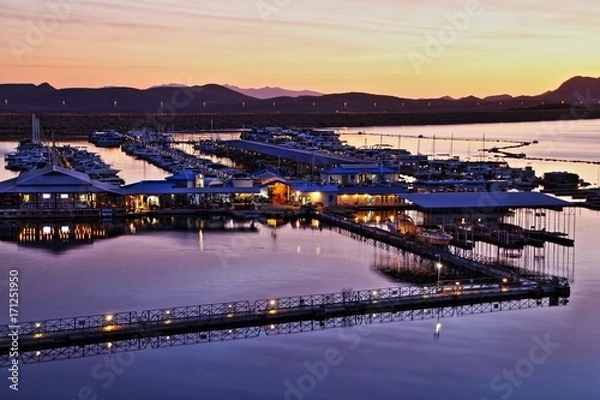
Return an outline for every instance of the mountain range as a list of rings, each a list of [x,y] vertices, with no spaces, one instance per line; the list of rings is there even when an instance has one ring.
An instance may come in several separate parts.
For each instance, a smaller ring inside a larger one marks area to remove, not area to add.
[[[258,99],[268,99],[280,97],[290,97],[313,96],[321,96],[325,93],[309,90],[291,90],[278,87],[272,87],[268,86],[260,88],[241,88],[237,86],[225,84],[226,85],[222,85],[227,88]]]
[[[243,89],[229,85],[208,84],[199,86],[165,85],[142,89],[125,87],[75,88],[56,89],[48,83],[36,84],[0,84],[0,113],[165,113],[169,114],[212,113],[332,113],[350,112],[355,113],[411,112],[416,113],[496,111],[505,110],[557,107],[569,108],[600,104],[600,78],[576,76],[566,81],[557,88],[534,96],[512,96],[504,94],[480,98],[471,96],[455,99],[449,97],[420,99],[413,99],[384,95],[355,92],[332,94],[323,94],[312,91],[292,91],[280,88]]]

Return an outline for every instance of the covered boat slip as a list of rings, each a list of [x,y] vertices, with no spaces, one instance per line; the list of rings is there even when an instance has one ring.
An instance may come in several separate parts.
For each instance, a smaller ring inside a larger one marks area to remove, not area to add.
[[[334,164],[345,163],[353,163],[361,161],[355,158],[332,153],[326,153],[322,151],[287,148],[277,145],[244,140],[231,140],[226,142],[229,147],[245,150],[249,152],[257,153],[287,160],[315,166],[322,167]]]
[[[508,266],[522,270],[535,271],[547,273],[551,270],[561,270],[565,277],[571,275],[574,259],[574,236],[576,221],[576,211],[575,204],[539,192],[468,192],[466,193],[435,193],[403,194],[402,198],[412,208],[404,212],[419,226],[437,229],[452,235],[453,239],[450,243],[454,253],[465,257]]]
[[[439,225],[443,226],[462,225],[512,224],[527,229],[536,229],[549,231],[572,232],[574,223],[573,203],[568,202],[548,195],[536,192],[500,192],[423,193],[407,193],[401,195],[402,199],[414,209],[412,218],[419,225]]]

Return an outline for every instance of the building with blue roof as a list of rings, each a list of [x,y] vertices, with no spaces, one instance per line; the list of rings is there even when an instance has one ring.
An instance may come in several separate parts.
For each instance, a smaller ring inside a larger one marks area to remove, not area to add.
[[[124,213],[125,205],[124,195],[119,186],[105,183],[91,179],[88,174],[54,165],[43,168],[21,173],[16,177],[0,182],[0,211],[4,217],[67,216],[90,216],[113,215],[117,213]]]
[[[341,165],[323,170],[320,175],[321,181],[340,185],[358,185],[366,183],[389,183],[398,181],[399,177],[396,170],[377,164],[341,164]]]

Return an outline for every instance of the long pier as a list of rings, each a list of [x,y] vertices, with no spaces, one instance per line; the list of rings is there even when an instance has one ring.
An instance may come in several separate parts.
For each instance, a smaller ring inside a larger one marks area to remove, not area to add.
[[[403,237],[397,234],[374,227],[362,224],[326,213],[312,214],[311,216],[320,220],[320,221],[351,233],[364,240],[370,240],[410,252],[419,256],[433,260],[437,260],[448,266],[456,268],[470,271],[499,279],[508,279],[516,282],[520,281],[520,277],[516,272],[504,267],[481,262],[453,254],[445,247],[433,245],[425,242],[409,238]]]
[[[31,356],[54,349],[78,346],[83,347],[100,343],[109,344],[117,342],[202,332],[226,331],[231,333],[235,330],[264,326],[275,327],[279,325],[308,321],[320,321],[366,314],[395,313],[436,308],[457,307],[475,304],[530,299],[538,301],[548,297],[551,305],[566,304],[565,299],[570,296],[570,287],[566,281],[556,278],[550,281],[538,282],[534,286],[488,283],[455,282],[451,284],[419,287],[396,287],[257,300],[253,302],[243,301],[203,305],[167,308],[151,310],[44,320],[21,323],[17,326],[7,325],[0,328],[0,363],[9,361],[7,355],[17,346],[19,353]]]

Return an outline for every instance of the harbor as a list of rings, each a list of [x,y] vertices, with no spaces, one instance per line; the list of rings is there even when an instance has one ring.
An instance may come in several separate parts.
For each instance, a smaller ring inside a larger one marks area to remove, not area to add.
[[[116,336],[98,337],[92,343],[25,351],[20,359],[23,373],[38,367],[43,375],[72,374],[77,382],[88,382],[101,394],[103,381],[90,380],[88,373],[106,360],[135,362],[107,393],[113,394],[153,370],[156,361],[172,369],[193,362],[203,374],[231,372],[230,358],[238,359],[236,370],[255,377],[267,372],[275,381],[265,385],[274,392],[296,373],[277,373],[256,363],[272,351],[303,366],[304,361],[317,362],[328,348],[338,349],[346,361],[333,370],[345,379],[358,365],[369,364],[366,380],[387,376],[377,365],[410,376],[453,368],[459,352],[466,361],[484,356],[493,364],[476,375],[484,384],[507,364],[498,352],[518,359],[531,345],[531,335],[550,338],[576,354],[580,346],[569,339],[575,331],[593,329],[594,321],[574,316],[593,303],[595,213],[565,196],[556,196],[483,190],[483,185],[464,186],[463,192],[430,185],[432,194],[409,190],[410,184],[373,185],[381,171],[361,162],[362,181],[352,185],[310,184],[311,166],[289,161],[291,169],[304,175],[302,181],[275,175],[279,160],[273,158],[267,171],[247,169],[257,188],[209,185],[217,176],[209,176],[200,188],[188,170],[179,176],[127,155],[118,148],[96,148],[88,145],[108,163],[117,166],[127,185],[119,185],[118,194],[87,221],[65,215],[52,221],[29,205],[33,218],[5,218],[0,247],[8,263],[19,263],[28,295],[21,322],[43,323],[67,315],[106,323],[106,315],[128,314],[122,310],[166,311],[186,308],[169,306],[187,304],[211,305],[241,303],[285,298],[295,293],[305,296],[364,291],[351,288],[427,288],[464,286],[487,285],[530,293],[527,298],[456,305],[450,304],[407,310],[376,311],[328,318],[313,316],[302,321],[274,322],[248,327],[173,329],[162,335],[143,337],[135,335],[120,341]],[[553,275],[570,285],[570,296],[554,301],[552,296],[538,298],[538,282],[550,282]],[[453,235],[448,244],[435,245],[423,240],[433,230]],[[324,177],[347,182],[356,171],[341,168]],[[405,358],[418,359],[425,352],[432,355],[406,369],[397,365]],[[464,258],[469,265],[485,265],[485,270],[462,268],[452,261]],[[231,160],[208,154],[198,156],[232,166]],[[124,214],[102,217],[100,210],[121,208]],[[57,397],[73,397],[73,386],[55,392]],[[453,195],[474,195],[468,203],[457,203]],[[31,199],[42,206],[47,186]],[[55,204],[59,205],[66,186],[56,187]],[[326,380],[337,388],[343,382],[333,374]],[[179,146],[192,154],[193,146],[178,138]],[[77,184],[78,190],[92,194],[92,187]],[[99,195],[89,195],[90,205],[99,204]],[[197,371],[184,374],[185,379],[197,379]],[[321,171],[315,169],[311,175],[321,181]],[[480,213],[470,211],[474,204],[481,207]],[[487,268],[498,268],[490,279]],[[411,146],[408,133],[401,142]],[[238,360],[242,353],[253,361]],[[392,232],[403,226],[405,234]],[[271,196],[279,201],[263,202]],[[297,369],[298,377],[307,370]],[[367,135],[356,135],[362,142]],[[379,136],[368,136],[378,143]],[[133,311],[140,318],[144,311]],[[210,370],[202,366],[210,361]]]
[[[87,2],[32,0],[3,6],[2,80],[0,84],[0,294],[5,304],[0,321],[0,400],[197,400],[401,400],[587,400],[599,398],[600,254],[600,55],[597,51],[599,2],[530,1],[522,3],[464,1],[376,2],[271,0]]]
[[[527,279],[548,279],[549,275],[531,267],[543,258],[548,243],[569,248],[574,246],[573,232],[576,222],[574,208],[585,204],[566,201],[540,192],[508,190],[499,178],[500,172],[510,178],[514,172],[505,163],[494,161],[466,162],[452,157],[444,160],[421,155],[383,145],[360,148],[352,147],[333,131],[269,129],[241,131],[242,140],[216,141],[200,140],[194,148],[211,156],[223,153],[242,167],[229,167],[178,148],[171,134],[154,132],[145,129],[121,135],[111,130],[95,132],[89,137],[92,142],[107,136],[120,141],[121,151],[173,173],[162,181],[143,181],[123,185],[97,180],[88,172],[77,170],[64,155],[52,157],[51,164],[23,171],[17,178],[0,183],[0,215],[6,220],[33,219],[122,218],[126,220],[148,217],[186,216],[225,221],[229,217],[250,231],[256,228],[256,220],[315,220],[378,245],[389,246],[464,272],[517,282],[524,273]],[[278,166],[248,171],[247,159],[276,158]],[[535,172],[529,167],[518,170],[521,181],[535,182]],[[44,226],[39,232],[39,241],[49,241],[56,229]],[[34,116],[32,143],[40,143],[39,122]],[[544,179],[558,184],[570,175],[558,173]],[[412,170],[410,185],[400,172]],[[28,233],[20,233],[19,237],[37,240]],[[285,175],[285,168],[292,169],[295,174]]]

